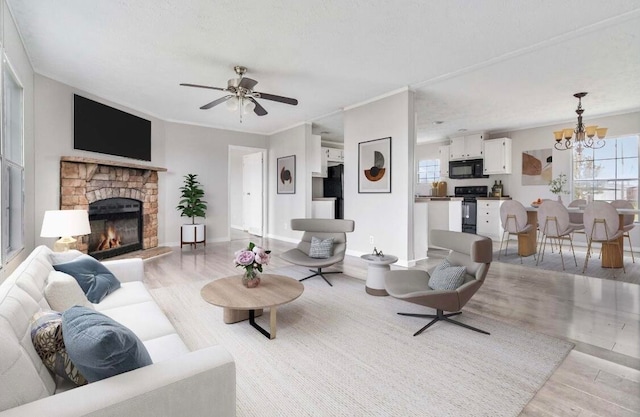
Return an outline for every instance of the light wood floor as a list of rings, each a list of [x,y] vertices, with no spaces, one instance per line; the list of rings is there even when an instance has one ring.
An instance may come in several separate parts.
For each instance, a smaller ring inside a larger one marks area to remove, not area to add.
[[[464,309],[573,342],[576,347],[523,411],[522,416],[640,416],[640,289],[638,285],[576,275],[563,274],[515,265],[493,262],[485,283]],[[233,266],[233,253],[251,241],[272,250],[272,262],[267,269],[290,265],[277,255],[294,246],[290,243],[234,233],[234,241],[208,244],[206,248],[188,249],[173,248],[172,253],[145,261],[147,283],[151,288],[166,287],[186,281],[209,281],[214,278],[237,274],[241,271]],[[366,279],[366,266],[358,257],[347,257],[340,266],[347,275],[362,279]],[[419,263],[418,268],[425,269],[438,263],[442,254],[434,251],[427,261]],[[340,275],[332,275],[332,279],[340,279]],[[429,337],[427,332],[419,337]]]

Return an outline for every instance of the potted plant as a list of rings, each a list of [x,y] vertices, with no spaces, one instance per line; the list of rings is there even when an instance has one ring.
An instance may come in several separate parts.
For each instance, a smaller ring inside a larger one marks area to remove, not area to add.
[[[182,225],[181,230],[181,248],[184,243],[188,243],[192,245],[204,242],[206,247],[206,229],[204,224],[198,224],[194,221],[196,217],[206,218],[207,201],[202,200],[204,193],[202,185],[197,179],[197,174],[188,174],[184,176],[184,185],[180,188],[181,194],[179,204],[176,208],[180,213],[181,217],[187,217],[191,218],[191,223]]]
[[[565,185],[566,187],[568,181],[566,174],[560,174],[555,179],[551,180],[549,184],[550,190],[553,194],[557,195],[558,202],[562,202],[560,194],[567,194],[570,192],[567,190],[565,190]]]

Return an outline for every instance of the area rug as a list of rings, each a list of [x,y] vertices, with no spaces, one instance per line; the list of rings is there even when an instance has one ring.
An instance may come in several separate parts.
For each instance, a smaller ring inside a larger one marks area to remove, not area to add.
[[[446,323],[438,323],[416,338],[411,335],[427,323],[424,319],[400,316],[396,312],[433,312],[433,310],[389,297],[376,297],[366,294],[363,281],[340,274],[331,274],[332,288],[318,277],[305,281],[305,290],[300,298],[277,309],[277,338],[270,341],[246,322],[226,325],[222,320],[222,309],[204,302],[199,291],[207,282],[193,282],[150,290],[188,345],[193,350],[216,344],[224,346],[235,358],[237,370],[237,416],[517,416],[572,349],[570,343],[465,311],[458,320],[491,332],[488,336]],[[305,269],[291,267],[268,271],[298,278],[304,276]],[[255,320],[268,329],[268,313]]]
[[[601,268],[601,261],[598,257],[598,248],[594,256],[590,258],[587,269],[583,275],[582,271],[586,254],[585,248],[576,248],[575,252],[577,264],[574,261],[570,248],[563,246],[563,254],[565,267],[563,271],[561,258],[556,245],[554,253],[547,247],[543,258],[536,266],[536,259],[532,256],[522,257],[522,266],[565,273],[613,280],[637,284],[640,284],[640,259],[633,263],[630,256],[625,256],[624,261],[626,272],[621,268]],[[515,245],[510,245],[506,257],[504,254],[504,247],[498,259],[498,251],[493,252],[493,258],[494,262],[502,262],[517,265],[521,264],[519,255],[517,254]]]

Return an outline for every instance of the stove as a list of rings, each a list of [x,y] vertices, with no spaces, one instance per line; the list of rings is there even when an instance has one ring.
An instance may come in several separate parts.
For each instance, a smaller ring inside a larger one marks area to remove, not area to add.
[[[477,216],[477,197],[487,197],[488,193],[488,186],[461,186],[459,187],[455,187],[455,197],[463,197],[462,208],[462,232],[476,234]]]

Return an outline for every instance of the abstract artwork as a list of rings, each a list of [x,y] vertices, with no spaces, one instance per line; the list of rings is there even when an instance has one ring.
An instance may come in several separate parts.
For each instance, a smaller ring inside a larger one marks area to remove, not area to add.
[[[552,172],[552,148],[547,149],[524,151],[522,154],[522,185],[548,185],[553,177]]]
[[[292,156],[282,157],[277,159],[277,194],[295,194],[295,155],[290,155]]]
[[[358,193],[391,193],[391,137],[384,138],[358,143]]]

